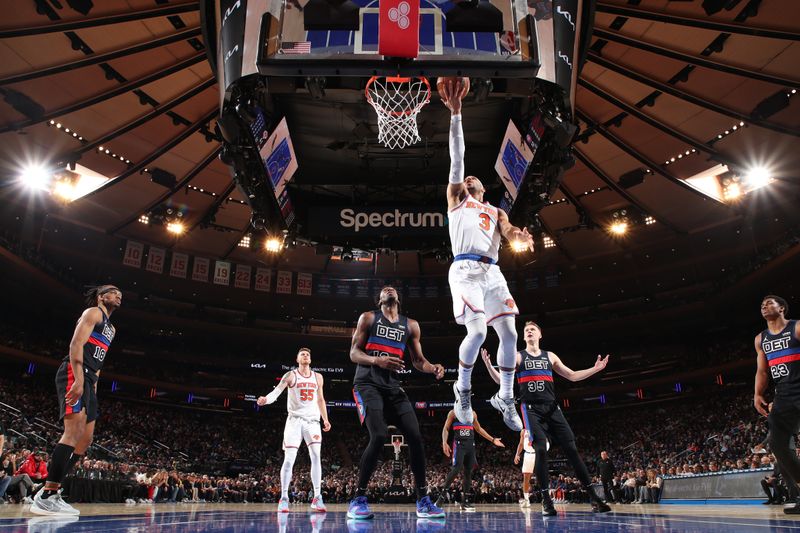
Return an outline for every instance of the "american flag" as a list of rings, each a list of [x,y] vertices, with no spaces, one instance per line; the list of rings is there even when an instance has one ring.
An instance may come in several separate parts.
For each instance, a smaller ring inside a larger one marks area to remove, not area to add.
[[[303,41],[301,42],[287,42],[281,43],[280,53],[285,54],[309,54],[311,51],[311,43],[308,41]]]

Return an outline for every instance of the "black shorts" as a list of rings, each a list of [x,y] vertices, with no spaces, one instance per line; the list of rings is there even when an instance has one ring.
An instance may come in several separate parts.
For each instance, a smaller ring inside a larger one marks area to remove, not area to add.
[[[72,368],[69,362],[63,361],[57,372],[55,381],[60,410],[59,419],[63,419],[68,414],[78,413],[85,409],[87,417],[87,423],[94,421],[98,418],[98,404],[94,386],[96,380],[87,374],[84,378],[84,389],[83,394],[76,404],[71,406],[66,403],[65,395],[74,382]]]
[[[408,397],[403,389],[399,387],[390,389],[362,383],[354,384],[353,394],[356,404],[357,412],[362,425],[368,413],[373,414],[381,413],[387,424],[397,425],[399,417],[414,410]]]
[[[550,403],[521,404],[522,419],[525,427],[529,432],[532,446],[536,447],[537,443],[541,446],[546,448],[546,439],[550,440],[551,444],[558,444],[563,445],[576,439],[558,404]]]
[[[456,440],[453,442],[452,457],[452,466],[456,468],[466,467],[472,469],[476,463],[476,454],[474,441],[462,442]]]

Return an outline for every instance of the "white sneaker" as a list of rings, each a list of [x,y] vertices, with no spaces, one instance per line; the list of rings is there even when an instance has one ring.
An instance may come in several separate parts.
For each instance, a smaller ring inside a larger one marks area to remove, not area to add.
[[[322,499],[321,494],[320,496],[314,497],[310,505],[311,512],[323,513],[327,512],[327,510]]]
[[[499,397],[499,393],[496,393],[490,400],[490,404],[503,415],[503,419],[505,423],[512,431],[519,432],[523,430],[523,424],[516,410],[514,400],[513,398],[503,399]]]
[[[26,504],[33,504],[34,500],[31,497],[27,496],[23,498],[21,503]]]
[[[51,495],[46,499],[42,498],[43,491],[40,491],[35,497],[32,502],[30,509],[32,513],[40,515],[73,515],[78,514],[78,512],[72,513],[66,511],[65,507],[62,507],[62,502],[69,507],[72,508],[63,501],[58,493]]]
[[[455,401],[453,405],[454,413],[457,420],[466,424],[473,424],[474,419],[471,404],[471,390],[462,391],[458,389],[457,380],[453,385],[453,390],[455,397]]]

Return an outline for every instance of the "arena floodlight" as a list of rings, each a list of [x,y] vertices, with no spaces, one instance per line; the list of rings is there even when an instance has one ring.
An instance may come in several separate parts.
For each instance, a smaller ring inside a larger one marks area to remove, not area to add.
[[[515,253],[522,253],[528,250],[528,243],[524,241],[520,240],[514,240],[510,242],[511,249]]]
[[[628,222],[614,222],[609,227],[609,231],[613,234],[619,236],[625,235],[628,230]]]
[[[264,247],[266,251],[272,253],[276,253],[280,252],[283,246],[283,239],[276,237],[268,237],[265,242]]]
[[[185,230],[185,226],[180,222],[172,222],[167,224],[167,231],[176,235],[183,234]]]
[[[751,189],[755,189],[763,187],[769,184],[772,180],[771,172],[767,168],[760,166],[756,166],[746,171],[744,178]]]
[[[47,168],[40,164],[31,164],[25,166],[20,173],[19,180],[25,187],[31,190],[47,190],[49,187],[52,180],[52,173]]]

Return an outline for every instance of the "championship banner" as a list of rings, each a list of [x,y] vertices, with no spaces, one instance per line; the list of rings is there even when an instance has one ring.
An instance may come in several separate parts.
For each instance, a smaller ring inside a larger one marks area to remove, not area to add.
[[[311,296],[312,294],[312,275],[307,273],[297,273],[297,285],[296,292],[298,295]]]
[[[447,235],[447,218],[443,207],[402,206],[393,208],[385,207],[356,207],[343,206],[339,207],[320,207],[309,211],[308,216],[309,233],[336,236],[423,235]]]
[[[419,15],[420,3],[415,0],[380,0],[379,5],[379,24],[378,28],[379,40],[379,54],[387,57],[416,58],[419,50]]]
[[[175,277],[186,279],[188,267],[188,262],[189,256],[186,254],[177,252],[173,252],[172,257],[170,271],[170,276]]]
[[[209,267],[210,263],[209,259],[205,258],[198,257],[194,257],[192,276],[192,281],[208,282]]]
[[[277,278],[276,293],[281,294],[291,294],[292,286],[292,272],[288,271],[278,271]]]
[[[129,266],[137,268],[141,268],[144,248],[143,244],[135,241],[127,240],[125,253],[123,259],[123,263],[125,266]]]
[[[231,262],[221,261],[217,260],[215,264],[213,283],[219,285],[223,285],[227,286],[230,284]]]
[[[146,266],[146,270],[152,272],[159,274],[163,273],[165,258],[165,249],[150,246]]]
[[[268,292],[270,291],[272,272],[270,269],[262,268],[256,268],[255,287],[254,287],[256,291]]]
[[[252,270],[250,266],[244,265],[236,265],[236,272],[234,280],[234,284],[235,288],[246,289],[250,289],[251,274]]]

